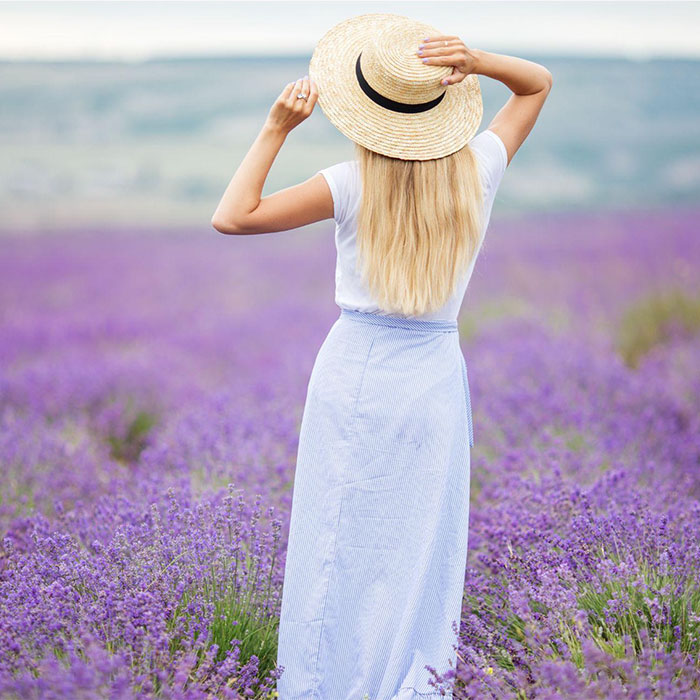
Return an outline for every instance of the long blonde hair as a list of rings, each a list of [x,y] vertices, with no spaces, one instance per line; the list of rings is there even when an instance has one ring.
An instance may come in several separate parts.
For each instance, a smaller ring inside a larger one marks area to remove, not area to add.
[[[397,159],[380,154],[355,143],[362,181],[362,195],[357,218],[357,251],[363,277],[382,310],[395,315],[417,316],[437,310],[446,303],[476,252],[481,233],[482,213],[482,187],[476,157],[468,144],[453,154],[440,158],[422,161]]]

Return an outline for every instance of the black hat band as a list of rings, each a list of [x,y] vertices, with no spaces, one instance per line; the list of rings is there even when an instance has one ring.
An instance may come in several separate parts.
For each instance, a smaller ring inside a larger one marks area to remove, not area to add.
[[[361,70],[360,59],[362,52],[360,52],[357,59],[355,68],[358,82],[362,90],[371,100],[387,109],[398,112],[409,113],[417,113],[426,111],[434,107],[439,104],[446,94],[446,90],[436,98],[428,102],[414,104],[395,101],[382,95],[371,87],[365,78]]]

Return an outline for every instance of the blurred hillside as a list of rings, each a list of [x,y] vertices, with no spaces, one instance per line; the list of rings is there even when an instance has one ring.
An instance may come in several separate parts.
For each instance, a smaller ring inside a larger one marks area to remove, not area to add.
[[[86,225],[206,225],[225,187],[257,133],[273,101],[287,82],[308,72],[308,58],[217,58],[152,60],[141,62],[0,62],[0,229],[38,230]],[[533,210],[649,207],[697,202],[700,184],[700,61],[660,59],[642,62],[617,59],[524,56],[548,66],[556,79],[553,91],[532,134],[517,155],[500,191],[494,218]],[[291,134],[270,173],[263,195],[311,177],[321,167],[353,156],[353,145],[328,122],[318,106],[310,118]],[[503,85],[482,77],[485,127],[510,94]]]

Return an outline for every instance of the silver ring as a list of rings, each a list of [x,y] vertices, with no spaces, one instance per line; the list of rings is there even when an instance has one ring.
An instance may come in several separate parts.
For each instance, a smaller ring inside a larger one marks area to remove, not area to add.
[[[304,99],[306,102],[307,98],[307,95],[303,93],[299,93],[297,96],[297,99]]]
[[[444,40],[444,45],[446,46],[448,45],[448,41],[446,40]]]

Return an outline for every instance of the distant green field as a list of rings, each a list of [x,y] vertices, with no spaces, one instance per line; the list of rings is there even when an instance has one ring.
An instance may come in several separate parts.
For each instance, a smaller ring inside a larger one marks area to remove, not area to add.
[[[217,201],[285,83],[307,72],[308,57],[264,60],[240,58],[157,60],[142,62],[0,62],[0,204],[2,228],[44,229],[74,225],[113,224],[207,224]],[[499,193],[494,217],[547,209],[633,208],[695,201],[700,187],[700,61],[660,60],[637,62],[628,60],[524,56],[544,64],[554,73],[554,89],[532,134],[517,155]],[[290,136],[270,174],[264,194],[308,178],[325,165],[354,156],[352,144],[331,126],[319,109]],[[485,127],[510,94],[503,85],[482,77]]]

